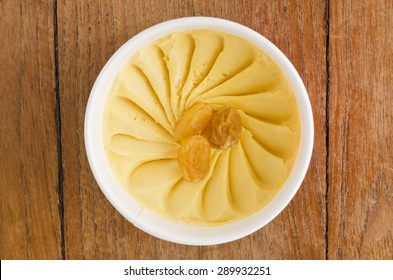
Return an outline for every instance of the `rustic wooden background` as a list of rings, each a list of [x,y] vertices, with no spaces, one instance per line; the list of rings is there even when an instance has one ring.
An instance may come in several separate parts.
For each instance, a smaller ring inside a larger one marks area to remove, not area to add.
[[[393,259],[393,0],[350,1],[341,0],[311,1],[164,1],[120,1],[115,0],[85,1],[30,1],[0,0],[0,132],[0,259]],[[240,240],[221,245],[204,247],[179,245],[157,239],[135,228],[115,211],[99,189],[90,170],[85,152],[83,135],[84,113],[90,90],[100,70],[116,49],[137,33],[157,23],[173,18],[199,15],[219,17],[239,22],[261,33],[279,47],[295,65],[307,87],[315,119],[315,144],[312,160],[304,183],[291,203],[274,221],[255,233]]]

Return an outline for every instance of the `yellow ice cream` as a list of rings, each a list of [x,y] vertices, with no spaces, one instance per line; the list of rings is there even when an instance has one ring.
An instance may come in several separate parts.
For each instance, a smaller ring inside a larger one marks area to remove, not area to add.
[[[132,57],[116,78],[107,101],[104,117],[104,143],[110,166],[120,182],[141,205],[175,221],[190,224],[213,225],[231,222],[247,216],[263,208],[274,196],[288,178],[298,151],[300,135],[299,117],[296,99],[282,72],[268,56],[247,41],[229,34],[210,30],[192,30],[173,33],[143,48]],[[228,105],[238,110],[243,126],[239,143],[225,151],[212,148],[212,153],[209,174],[199,183],[188,183],[182,176],[177,160],[177,153],[179,145],[173,135],[174,126],[182,113],[198,102],[210,103],[216,109]]]

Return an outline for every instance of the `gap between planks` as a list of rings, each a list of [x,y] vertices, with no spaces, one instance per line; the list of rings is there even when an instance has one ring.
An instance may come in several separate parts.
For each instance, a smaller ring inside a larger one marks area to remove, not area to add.
[[[325,221],[325,259],[328,260],[328,253],[329,247],[328,249],[329,241],[328,233],[329,227],[329,216],[328,212],[329,202],[328,198],[329,188],[329,128],[330,106],[330,71],[329,42],[330,38],[329,34],[330,24],[330,0],[326,0],[325,9],[325,13],[324,17],[325,25],[326,43],[325,47],[326,59],[325,63],[326,65],[326,89],[325,124],[325,137],[326,152],[325,175],[326,180],[325,185],[326,183],[325,202],[325,214],[326,212]]]
[[[64,225],[64,205],[63,178],[62,150],[62,146],[61,139],[62,141],[61,118],[61,110],[59,88],[59,74],[58,51],[58,25],[57,4],[57,0],[53,0],[53,20],[54,44],[55,82],[55,113],[54,111],[56,128],[57,146],[58,168],[58,175],[57,188],[59,205],[58,206],[59,209],[60,227],[61,259],[65,260],[65,248]]]

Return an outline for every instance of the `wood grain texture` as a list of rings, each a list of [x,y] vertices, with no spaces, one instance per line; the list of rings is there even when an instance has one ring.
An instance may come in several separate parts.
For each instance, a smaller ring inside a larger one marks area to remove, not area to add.
[[[58,181],[58,160],[55,115],[55,74],[53,28],[53,10],[52,3],[41,1],[8,1],[0,1],[0,36],[2,43],[0,50],[0,83],[1,87],[0,102],[1,107],[0,112],[0,218],[0,259],[56,259],[61,258],[61,238],[59,214],[59,205],[57,189]]]
[[[391,125],[393,121],[393,2],[388,0],[365,1],[291,1],[185,1],[143,0],[123,1],[118,0],[80,1],[20,1],[2,0],[0,4],[0,36],[3,40],[0,55],[0,259],[311,259],[393,259],[393,153]],[[306,85],[313,109],[315,128],[315,138],[313,155],[307,175],[299,191],[285,210],[264,228],[240,240],[216,246],[185,246],[160,240],[136,228],[122,217],[103,195],[93,177],[86,157],[83,137],[85,109],[91,88],[100,70],[113,53],[132,36],[159,22],[185,16],[215,16],[235,21],[252,28],[276,44],[293,63]]]
[[[64,178],[65,258],[70,259],[271,259],[325,259],[326,243],[325,237],[326,149],[324,125],[325,119],[326,73],[325,69],[326,53],[325,45],[326,31],[324,19],[325,4],[321,2],[304,1],[300,4],[290,1],[282,1],[278,4],[274,1],[150,1],[105,1],[59,1],[57,12],[58,18],[59,84],[61,111],[61,135]],[[299,192],[285,211],[266,227],[247,237],[227,244],[203,247],[178,245],[157,239],[135,228],[121,216],[115,210],[106,199],[95,182],[89,167],[85,153],[83,134],[84,113],[90,90],[100,70],[115,50],[135,34],[157,23],[174,18],[197,15],[212,16],[233,20],[251,27],[273,41],[293,62],[306,83],[313,106],[316,128],[315,149],[310,168],[304,183]]]
[[[335,1],[331,2],[330,15],[330,96],[331,100],[330,111],[329,165],[330,169],[329,182],[329,205],[328,236],[329,240],[328,255],[329,259],[393,259],[393,147],[392,143],[393,103],[393,2],[388,0],[384,1]]]

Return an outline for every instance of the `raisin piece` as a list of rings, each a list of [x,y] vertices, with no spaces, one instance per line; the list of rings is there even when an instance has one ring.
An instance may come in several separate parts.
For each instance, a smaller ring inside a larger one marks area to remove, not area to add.
[[[239,140],[242,129],[242,125],[239,113],[234,109],[228,106],[224,106],[219,110],[213,113],[213,114],[209,128],[208,136],[211,144],[215,147],[219,149],[226,149],[231,147],[235,145]]]
[[[209,141],[204,137],[200,135],[196,135],[185,138],[181,141],[179,150],[178,151],[178,161],[180,169],[184,178],[188,181],[193,183],[198,182],[205,178],[210,168],[211,148]]]
[[[198,135],[202,133],[202,132],[210,122],[213,114],[213,108],[208,104],[202,103],[198,103],[193,106],[182,114],[178,120],[175,126],[174,133],[175,138],[179,141],[187,137],[194,135]]]

